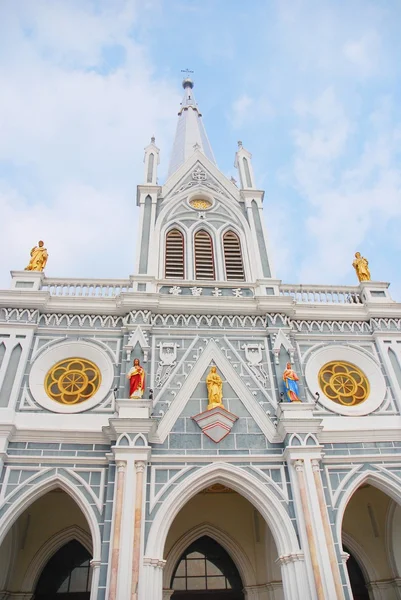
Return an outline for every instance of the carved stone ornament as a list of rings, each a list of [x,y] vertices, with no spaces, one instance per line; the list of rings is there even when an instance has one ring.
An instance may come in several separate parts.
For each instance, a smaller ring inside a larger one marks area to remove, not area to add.
[[[255,344],[245,344],[241,347],[245,350],[245,355],[247,362],[248,366],[259,382],[266,388],[268,380],[268,374],[263,364],[263,344],[253,343]]]
[[[158,366],[155,377],[156,383],[156,387],[160,389],[168,379],[172,371],[175,367],[177,363],[177,348],[179,348],[178,344],[174,342],[162,342],[158,344],[159,352],[159,361]]]
[[[235,422],[238,418],[236,415],[219,406],[201,413],[192,417],[192,418],[199,426],[204,434],[217,444],[229,434]]]
[[[199,167],[192,172],[192,178],[197,181],[205,181],[206,179],[206,172]]]

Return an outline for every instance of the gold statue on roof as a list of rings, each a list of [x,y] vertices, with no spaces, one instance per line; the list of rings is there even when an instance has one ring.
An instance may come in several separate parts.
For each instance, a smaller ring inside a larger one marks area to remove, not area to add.
[[[47,250],[44,246],[44,243],[41,239],[38,243],[38,246],[33,247],[30,253],[31,258],[28,265],[24,270],[33,271],[43,271],[46,265],[48,258],[48,254]]]
[[[368,260],[361,256],[360,252],[355,252],[355,259],[352,264],[355,269],[358,278],[360,282],[363,281],[370,281],[371,279],[370,271],[368,265]]]

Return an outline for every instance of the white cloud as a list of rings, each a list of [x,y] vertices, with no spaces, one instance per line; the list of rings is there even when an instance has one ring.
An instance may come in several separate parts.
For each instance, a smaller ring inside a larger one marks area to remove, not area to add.
[[[373,74],[376,70],[379,62],[380,44],[380,39],[377,32],[366,32],[358,40],[350,40],[345,43],[343,49],[344,56],[356,67],[359,74],[363,76],[368,76]]]
[[[257,121],[261,122],[273,116],[274,112],[268,99],[264,96],[251,97],[245,93],[239,96],[232,104],[230,113],[228,116],[231,126],[235,129],[239,129],[245,126],[249,126]]]
[[[388,225],[392,220],[401,218],[401,173],[397,157],[401,151],[401,145],[397,129],[388,128],[388,120],[382,113],[382,118],[369,117],[370,129],[361,151],[352,159],[348,151],[350,143],[350,120],[338,99],[331,93],[331,100],[322,104],[320,99],[310,104],[310,108],[302,113],[314,115],[315,119],[312,123],[305,123],[293,134],[296,150],[293,167],[296,185],[309,205],[313,205],[313,214],[306,217],[305,222],[310,246],[314,251],[314,258],[308,257],[301,266],[299,278],[304,281],[323,280],[332,282],[341,280],[350,271],[353,253],[365,246],[371,232],[380,227]],[[381,103],[380,108],[383,114],[386,104]]]
[[[134,23],[136,2],[124,1],[108,4],[106,10],[89,12],[90,4],[77,2],[20,2],[7,9],[7,38],[0,43],[12,59],[0,61],[0,128],[2,132],[0,139],[0,210],[2,216],[0,228],[0,255],[7,257],[0,274],[0,285],[8,287],[8,270],[24,268],[31,248],[42,237],[46,243],[50,255],[46,272],[53,276],[123,277],[133,272],[136,229],[135,186],[142,180],[143,148],[155,132],[166,166],[180,95],[165,80],[155,78],[144,48],[129,35]],[[105,53],[110,44],[117,41],[125,50],[125,61],[111,69],[104,68]]]
[[[247,119],[248,114],[253,104],[253,100],[246,94],[243,94],[235,100],[232,105],[232,110],[231,123],[234,128],[240,128]]]

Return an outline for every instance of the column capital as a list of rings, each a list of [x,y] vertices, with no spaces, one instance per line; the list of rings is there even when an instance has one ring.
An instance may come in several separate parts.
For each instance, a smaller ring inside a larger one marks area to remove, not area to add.
[[[314,458],[311,460],[312,470],[313,471],[320,472],[320,461],[318,458]]]
[[[120,472],[124,472],[126,467],[126,461],[121,460],[117,460],[116,463],[117,471]]]
[[[96,560],[92,559],[90,562],[90,565],[92,569],[96,569],[100,568],[101,564],[101,560]]]
[[[303,471],[304,469],[304,460],[299,458],[295,460],[294,461],[293,463],[296,471]]]
[[[301,561],[304,561],[304,553],[302,552],[296,552],[298,553],[293,553],[286,555],[282,555],[277,558],[275,562],[279,564],[280,566],[289,564]]]
[[[135,467],[136,473],[139,473],[144,472],[144,471],[146,467],[146,462],[144,461],[135,461]]]
[[[162,569],[166,566],[166,561],[167,560],[148,557],[143,557],[143,562],[144,566],[150,566],[156,568]]]

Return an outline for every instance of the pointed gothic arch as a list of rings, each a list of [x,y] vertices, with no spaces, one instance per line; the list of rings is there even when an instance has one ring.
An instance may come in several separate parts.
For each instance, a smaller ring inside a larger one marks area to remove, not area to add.
[[[185,250],[184,235],[178,227],[173,227],[168,230],[165,237],[165,250],[164,273],[164,277],[167,279],[185,279]]]
[[[163,560],[164,547],[168,532],[174,519],[186,503],[194,496],[207,487],[215,483],[222,483],[245,497],[261,514],[271,531],[276,544],[279,555],[284,556],[296,554],[300,556],[302,555],[293,525],[288,514],[271,490],[266,487],[261,487],[259,482],[255,477],[239,467],[226,463],[213,463],[199,469],[178,484],[164,500],[155,517],[149,532],[146,548],[145,556],[155,559]]]
[[[229,534],[212,524],[206,522],[198,525],[188,531],[178,539],[170,550],[166,558],[166,565],[163,571],[163,587],[168,590],[176,564],[185,550],[195,541],[203,536],[207,536],[214,540],[222,546],[232,559],[238,570],[245,588],[257,584],[255,569],[243,548]]]
[[[342,525],[346,508],[354,493],[364,484],[369,484],[375,487],[394,500],[395,503],[401,506],[401,485],[383,473],[375,471],[369,470],[362,473],[354,480],[350,486],[344,493],[338,506],[336,529],[337,538],[340,542],[342,538]]]
[[[58,488],[67,493],[76,503],[87,520],[91,535],[93,548],[93,561],[100,561],[101,553],[101,539],[98,521],[93,509],[81,491],[76,488],[70,481],[61,475],[56,474],[36,484],[30,485],[25,485],[26,490],[9,507],[0,520],[0,545],[2,544],[6,535],[20,515],[36,501],[47,493]]]
[[[230,228],[223,234],[222,239],[225,270],[225,278],[229,280],[245,281],[245,274],[243,256],[240,238],[234,230]]]
[[[60,549],[70,541],[75,540],[79,542],[88,552],[92,554],[92,541],[90,535],[78,526],[74,525],[58,532],[46,541],[35,555],[30,563],[26,572],[24,578],[21,588],[23,592],[33,592],[36,586],[40,576],[49,561],[57,552]]]
[[[214,245],[212,235],[203,227],[194,232],[193,241],[194,239],[194,272],[196,280],[216,280],[216,274],[214,250]]]
[[[150,270],[162,278],[164,277],[165,245],[165,235],[168,230],[175,227],[182,231],[186,245],[186,257],[188,262],[186,272],[186,278],[193,279],[191,272],[193,259],[191,248],[192,244],[191,239],[182,225],[178,221],[176,216],[170,217],[174,212],[175,208],[187,198],[188,194],[187,189],[171,198],[170,194],[173,188],[167,189],[160,210],[157,215],[152,238],[152,251],[149,258]],[[228,228],[232,229],[240,236],[243,257],[247,279],[255,280],[257,271],[256,265],[259,260],[253,243],[250,225],[235,198],[228,198],[216,191],[212,197],[234,216],[236,220],[218,231],[219,236]],[[219,268],[223,269],[223,265],[216,264],[216,274],[220,277]],[[214,236],[212,232],[207,227],[207,221],[200,225],[205,228]],[[193,232],[200,226],[195,222],[195,228],[189,228]],[[220,243],[215,248],[215,254],[220,247]],[[228,180],[224,185],[233,186]],[[210,195],[210,191],[205,187],[205,191]],[[202,185],[198,189],[202,193]]]

